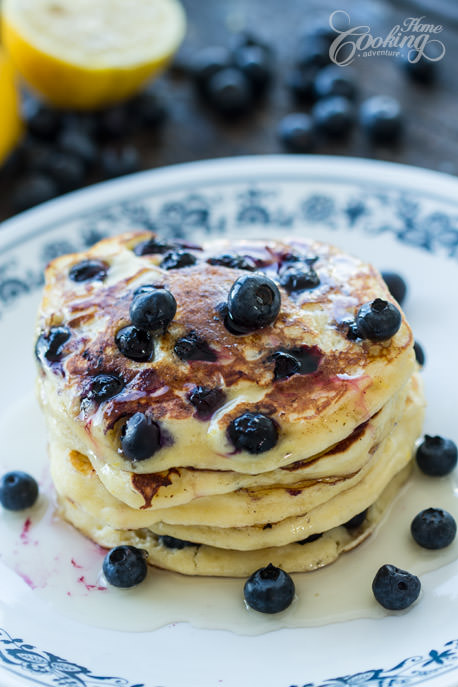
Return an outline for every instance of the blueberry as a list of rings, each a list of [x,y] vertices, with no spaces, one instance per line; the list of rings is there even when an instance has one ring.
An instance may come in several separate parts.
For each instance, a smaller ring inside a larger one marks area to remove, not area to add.
[[[424,351],[422,347],[417,340],[414,343],[414,348],[416,360],[418,364],[422,367],[424,366],[425,362],[425,355]]]
[[[302,28],[300,35],[301,40],[309,40],[319,38],[326,41],[329,46],[331,44],[338,34],[330,25],[328,19],[315,19],[311,21],[308,17],[306,24]],[[344,25],[340,26],[341,22],[338,22],[338,28],[344,29]],[[337,22],[335,16],[333,20],[335,26]]]
[[[316,77],[314,86],[315,88],[316,97],[320,99],[335,96],[341,96],[350,100],[354,99],[356,95],[356,91],[355,76],[351,68],[347,67],[343,68],[335,65],[329,65],[319,71]]]
[[[106,555],[103,562],[103,572],[108,583],[116,587],[123,588],[130,588],[142,582],[145,578],[147,574],[147,564],[145,560],[145,552],[133,546],[125,545],[113,547]]]
[[[225,401],[226,396],[223,390],[218,388],[210,388],[202,386],[195,386],[188,395],[189,402],[196,408],[197,416],[201,419],[205,420],[210,418],[216,409],[222,406]]]
[[[429,59],[425,55],[414,49],[411,49],[404,57],[403,62],[403,66],[407,75],[411,80],[424,85],[430,85],[436,80],[437,74],[437,61]],[[430,53],[434,50],[434,43],[431,42],[428,47]],[[440,54],[438,52],[436,55],[430,54],[431,57],[436,57]]]
[[[272,360],[275,362],[274,375],[274,380],[278,381],[279,380],[288,378],[300,371],[300,362],[291,354],[284,351],[279,351],[269,356],[268,361]]]
[[[312,116],[317,129],[324,134],[330,137],[344,137],[349,135],[355,121],[354,107],[347,98],[340,96],[332,96],[320,100],[315,104],[312,110]]]
[[[130,315],[132,323],[138,328],[153,331],[161,329],[165,332],[167,327],[173,319],[176,313],[177,305],[176,301],[172,293],[166,289],[156,289],[156,290],[137,294],[134,298],[130,307]]]
[[[143,413],[137,412],[126,421],[121,430],[121,448],[126,458],[132,461],[143,461],[153,456],[156,451],[160,449],[160,432],[159,425]]]
[[[254,275],[245,275],[237,279],[232,286],[228,297],[227,312],[227,324],[240,333],[247,333],[264,327],[273,323],[279,314],[281,303],[281,297],[277,285],[265,275],[256,274]]]
[[[309,259],[308,264],[304,264],[295,262],[291,264],[286,263],[286,267],[282,268],[280,272],[280,284],[290,293],[318,287],[320,284],[320,279],[313,267],[313,262]]]
[[[278,431],[276,422],[271,418],[260,413],[246,412],[229,423],[228,432],[228,437],[236,449],[240,450],[244,450],[252,454],[257,454],[262,453],[271,449],[275,446],[278,440]]]
[[[95,259],[90,260],[84,260],[72,266],[69,272],[69,278],[73,281],[78,283],[93,280],[102,280],[106,277],[108,269],[108,265],[103,261]]]
[[[173,269],[177,269],[194,265],[197,261],[196,256],[186,251],[180,250],[176,250],[170,252],[165,255],[161,263],[160,262],[160,267],[167,270]]]
[[[130,113],[137,119],[141,125],[154,128],[163,123],[167,115],[167,111],[164,105],[158,96],[154,91],[148,89],[131,100],[128,105]]]
[[[157,538],[166,548],[173,549],[181,550],[187,547],[194,546],[198,546],[198,544],[189,541],[183,540],[167,535],[162,535]]]
[[[374,301],[365,304],[361,306],[357,314],[355,322],[358,334],[362,338],[369,339],[373,341],[382,341],[390,339],[400,328],[402,321],[401,313],[398,308],[391,303],[377,297]]]
[[[174,352],[182,361],[199,361],[214,362],[217,360],[217,356],[215,352],[204,339],[198,336],[195,332],[191,331],[186,335],[177,340],[174,346]]]
[[[277,613],[283,611],[292,603],[295,593],[295,587],[292,579],[289,574],[279,568],[269,564],[267,567],[261,568],[256,571],[249,577],[244,586],[244,595],[246,603],[256,611],[264,613]]]
[[[289,152],[296,153],[306,153],[313,149],[316,142],[315,127],[312,119],[308,114],[302,113],[290,113],[281,120],[278,127],[278,138],[283,145]]]
[[[64,326],[51,328],[47,334],[43,333],[38,337],[35,348],[36,357],[40,360],[45,359],[50,362],[56,362],[60,360],[62,356],[65,343],[70,339],[71,335],[70,329]]]
[[[59,190],[55,181],[49,176],[44,174],[34,173],[22,178],[20,182],[14,187],[12,198],[12,205],[15,211],[21,211],[25,210],[52,199],[58,195]]]
[[[4,474],[0,481],[0,502],[3,507],[8,510],[17,511],[25,509],[34,505],[38,497],[38,486],[36,481],[33,477],[26,473],[21,471],[12,471]]]
[[[272,62],[270,52],[266,51],[262,46],[256,45],[247,45],[241,47],[233,53],[234,63],[247,78],[250,82],[257,93],[262,92],[267,86],[272,78]]]
[[[360,527],[366,518],[368,510],[369,509],[365,509],[365,510],[359,513],[354,516],[349,520],[342,525],[347,529],[350,530]]]
[[[96,163],[98,156],[98,150],[93,140],[88,134],[81,130],[74,128],[66,128],[60,133],[58,140],[58,147],[64,152],[80,160],[84,165],[86,169],[90,168]]]
[[[279,380],[287,378],[295,374],[309,374],[315,372],[318,368],[322,358],[322,354],[318,347],[301,346],[300,347],[282,350],[276,352],[267,358],[268,362],[275,361],[274,379]]]
[[[424,548],[437,550],[449,546],[455,538],[457,528],[455,520],[451,514],[444,510],[436,508],[429,508],[418,513],[411,523],[411,533],[415,541]]]
[[[396,99],[389,96],[380,95],[374,96],[362,103],[360,110],[360,122],[367,135],[375,142],[382,143],[388,143],[395,142],[400,136],[403,126],[403,118],[400,104]]]
[[[120,393],[124,386],[123,380],[116,376],[111,374],[101,374],[92,378],[87,396],[90,399],[100,403],[113,397]]]
[[[247,111],[251,108],[253,101],[253,90],[250,81],[239,69],[229,67],[216,72],[208,81],[208,95],[209,101],[213,108],[223,115],[238,115]]]
[[[26,96],[23,101],[21,110],[22,118],[29,132],[38,138],[46,140],[54,140],[61,126],[62,121],[60,113],[56,110],[49,107],[32,96]]]
[[[255,47],[260,48],[272,59],[274,55],[274,52],[270,44],[269,44],[258,36],[250,31],[243,30],[236,33],[231,40],[231,49],[234,54],[240,50],[249,47]]]
[[[311,543],[319,539],[323,536],[323,533],[315,533],[304,539],[296,542],[297,544],[302,545],[306,544]]]
[[[425,435],[423,442],[420,444],[416,452],[416,460],[419,467],[424,473],[430,476],[443,476],[448,474],[456,467],[458,455],[456,444],[452,440],[438,436],[433,436]]]
[[[191,72],[196,83],[200,88],[207,89],[209,81],[216,73],[230,66],[232,61],[231,55],[229,50],[222,46],[210,46],[201,50],[192,57],[191,64]]]
[[[389,610],[401,610],[410,606],[418,597],[420,592],[421,586],[420,580],[414,575],[393,565],[387,564],[380,567],[375,576],[372,585],[372,590],[377,601],[385,608]]]
[[[404,302],[407,291],[407,285],[405,281],[401,275],[397,273],[393,272],[386,271],[381,273],[381,275],[385,282],[388,288],[390,293],[401,306]]]
[[[328,40],[322,36],[316,35],[308,35],[300,39],[295,55],[297,65],[301,67],[324,67],[330,63],[329,46]]]
[[[164,254],[174,250],[175,246],[173,244],[163,241],[159,240],[155,237],[141,242],[136,245],[133,250],[136,255],[140,256],[154,254]]]
[[[105,178],[113,178],[137,172],[140,168],[140,160],[138,150],[134,146],[128,145],[119,149],[107,148],[101,153],[101,165]]]
[[[53,180],[55,181],[61,192],[65,192],[73,190],[82,186],[85,180],[85,165],[78,157],[62,152],[55,152],[49,159],[46,171]]]
[[[317,69],[308,67],[295,67],[287,76],[287,85],[295,100],[299,103],[313,103],[316,99],[314,84]]]
[[[249,271],[256,271],[256,266],[255,261],[251,258],[247,256],[243,256],[235,253],[230,253],[208,258],[207,262],[211,265],[217,265],[235,269],[239,269]]]
[[[154,343],[153,338],[150,332],[131,325],[125,327],[118,331],[115,337],[116,344],[120,352],[126,357],[137,362],[146,362],[151,360],[154,354]]]
[[[98,136],[103,139],[117,139],[125,136],[131,133],[133,129],[133,119],[127,105],[124,104],[120,105],[116,105],[99,112],[96,120]]]

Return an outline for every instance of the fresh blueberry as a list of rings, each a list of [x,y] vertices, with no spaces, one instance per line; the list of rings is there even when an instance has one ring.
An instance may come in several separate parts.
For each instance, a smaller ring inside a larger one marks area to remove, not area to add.
[[[371,140],[377,143],[389,143],[397,141],[402,131],[403,125],[403,117],[400,103],[395,98],[388,96],[380,95],[371,97],[362,103],[360,110],[360,121],[363,128]]]
[[[191,72],[195,81],[199,88],[206,90],[210,79],[218,72],[231,66],[232,58],[229,50],[222,46],[210,46],[201,50],[192,57],[191,64]]]
[[[126,145],[119,149],[109,148],[104,149],[101,155],[101,164],[102,170],[106,178],[113,178],[137,172],[140,168],[140,159],[138,150],[134,146]]]
[[[148,127],[155,128],[164,122],[167,116],[167,111],[163,103],[156,93],[152,90],[148,89],[131,100],[128,105],[129,109],[133,116],[139,121],[140,125]]]
[[[55,181],[61,192],[67,192],[79,188],[84,184],[86,171],[84,163],[77,156],[62,152],[55,152],[50,158],[49,165],[47,171],[51,178]]]
[[[151,360],[154,354],[154,341],[150,332],[146,330],[140,329],[132,325],[123,328],[117,332],[115,339],[116,344],[120,352],[126,357],[137,362],[146,362]]]
[[[181,550],[187,547],[198,546],[196,543],[184,540],[179,539],[168,535],[162,535],[157,538],[166,548],[173,549]]]
[[[116,587],[123,588],[130,588],[142,582],[145,578],[147,574],[147,564],[145,558],[145,552],[133,546],[125,545],[113,547],[106,555],[103,562],[103,572],[108,583]]]
[[[287,85],[296,102],[308,104],[313,103],[316,99],[314,84],[316,73],[316,69],[313,67],[302,67],[296,66],[287,76]]]
[[[359,513],[354,516],[349,520],[342,525],[347,529],[350,530],[360,527],[366,518],[368,510],[369,509],[365,509],[365,510]]]
[[[456,467],[458,456],[457,446],[452,440],[438,436],[433,436],[425,435],[423,442],[420,444],[416,452],[416,460],[419,467],[424,473],[430,476],[443,476],[448,474]]]
[[[381,273],[381,275],[385,282],[388,288],[390,293],[401,306],[405,299],[407,291],[407,285],[405,281],[401,275],[397,273],[393,272],[386,271]]]
[[[141,242],[136,245],[133,250],[136,255],[140,256],[154,254],[164,254],[174,250],[175,246],[173,244],[163,241],[159,240],[155,237]]]
[[[234,253],[230,253],[208,258],[207,262],[211,265],[217,265],[235,269],[239,269],[249,271],[256,271],[256,266],[255,262],[252,258]]]
[[[295,593],[295,586],[292,579],[289,574],[279,568],[269,564],[269,565],[256,571],[249,577],[244,586],[244,597],[246,602],[250,607],[259,612],[272,614],[280,612],[284,610],[292,603]]]
[[[62,121],[60,113],[56,110],[49,107],[32,96],[27,95],[23,100],[21,110],[22,118],[29,132],[35,137],[46,140],[54,140],[61,126]]]
[[[91,379],[90,384],[89,391],[87,395],[88,398],[99,403],[107,400],[115,396],[120,393],[124,386],[124,381],[117,376],[110,374],[99,374]]]
[[[281,306],[281,297],[277,285],[265,275],[255,274],[253,275],[245,275],[237,279],[232,286],[228,298],[226,324],[233,331],[240,333],[249,333],[273,323],[277,317]]]
[[[141,329],[146,329],[152,331],[161,329],[165,332],[167,327],[173,319],[176,313],[177,305],[176,301],[172,293],[166,289],[155,289],[157,290],[141,293],[135,296],[130,307],[130,317],[133,325]]]
[[[231,49],[234,54],[240,50],[249,47],[255,47],[260,48],[273,60],[274,52],[272,46],[257,35],[250,31],[244,30],[238,32],[231,37]]]
[[[379,604],[389,610],[401,610],[407,608],[418,598],[421,588],[420,580],[414,575],[393,565],[387,564],[379,568],[374,578],[372,585],[372,589],[375,597]]]
[[[291,113],[282,118],[278,127],[278,138],[283,145],[289,152],[296,153],[306,153],[314,148],[316,141],[316,137],[314,124],[312,119],[308,114],[302,113]]]
[[[226,396],[223,390],[218,388],[210,388],[202,386],[195,386],[188,395],[189,402],[196,408],[196,412],[198,417],[203,420],[209,419],[216,410],[224,404]]]
[[[121,448],[126,458],[132,461],[143,461],[153,456],[156,451],[160,449],[160,432],[159,425],[148,416],[141,412],[137,412],[126,421],[121,430]]]
[[[274,379],[276,381],[288,378],[293,375],[299,372],[300,368],[300,362],[291,354],[284,351],[278,351],[271,355],[268,360],[272,360],[275,362],[274,375]]]
[[[248,111],[251,107],[253,103],[253,91],[251,83],[245,75],[237,68],[229,67],[218,71],[208,80],[208,95],[209,101],[213,108],[223,115],[238,115]]]
[[[96,120],[97,126],[97,134],[100,139],[117,139],[125,136],[131,133],[134,127],[134,121],[126,103],[121,105],[116,105],[99,112]]]
[[[198,336],[195,332],[191,331],[186,335],[177,340],[174,346],[174,352],[182,361],[199,361],[214,362],[217,360],[217,356],[215,352],[204,339]]]
[[[297,65],[301,67],[316,67],[320,68],[324,67],[330,63],[329,46],[328,40],[322,36],[316,35],[305,35],[300,40],[296,52],[295,57]]]
[[[28,175],[20,180],[14,187],[12,198],[12,205],[15,211],[21,211],[25,210],[52,199],[58,195],[59,191],[57,184],[50,176],[43,174],[36,173]]]
[[[317,130],[330,137],[345,137],[350,133],[355,121],[355,115],[353,106],[347,98],[340,96],[333,96],[319,100],[312,109],[312,116]]]
[[[0,481],[0,502],[3,507],[8,510],[17,511],[25,509],[34,505],[38,497],[38,486],[36,481],[33,477],[26,473],[21,471],[12,471],[4,474]]]
[[[319,99],[335,96],[340,96],[351,100],[355,98],[356,94],[356,90],[355,75],[350,67],[341,67],[334,65],[329,65],[318,72],[315,81],[315,89],[316,97]]]
[[[73,128],[66,128],[60,133],[58,140],[58,146],[60,150],[80,160],[84,165],[86,169],[90,168],[96,163],[98,156],[98,150],[92,138],[84,131]]]
[[[418,364],[422,367],[424,366],[425,362],[425,355],[423,347],[420,345],[418,341],[414,341],[414,348],[416,360]]]
[[[71,335],[70,329],[64,326],[51,328],[47,334],[43,333],[38,337],[35,348],[36,357],[40,360],[44,358],[49,362],[56,362],[60,360],[62,356],[65,343],[70,339]]]
[[[291,264],[287,262],[285,267],[280,270],[280,284],[290,293],[318,287],[320,284],[320,279],[313,267],[314,259],[309,259],[306,264],[295,262]]]
[[[449,546],[455,538],[457,528],[455,520],[451,514],[444,510],[436,508],[429,508],[418,513],[411,523],[411,533],[415,541],[424,548],[437,550]]]
[[[411,80],[424,85],[430,85],[436,80],[437,74],[437,60],[429,59],[425,55],[414,49],[410,49],[404,57],[402,62],[405,72]],[[433,55],[434,43],[432,40],[428,46],[429,57],[438,57],[439,53]]]
[[[176,251],[171,251],[165,255],[160,265],[161,268],[166,270],[183,268],[194,265],[197,261],[196,256],[186,251],[180,250],[174,250]]]
[[[257,454],[262,453],[271,449],[275,446],[278,440],[278,431],[276,422],[271,418],[260,413],[246,412],[229,423],[228,432],[228,437],[236,449],[240,450],[244,450],[252,454]]]
[[[256,92],[262,92],[268,85],[272,78],[273,73],[271,56],[269,52],[259,45],[248,45],[241,47],[234,52],[233,58],[235,64],[251,83]]]
[[[100,260],[94,259],[89,260],[84,260],[72,266],[69,272],[69,278],[75,282],[83,282],[91,280],[102,280],[107,276],[108,267],[106,263]]]
[[[318,368],[322,358],[322,352],[315,346],[302,346],[300,347],[282,350],[276,352],[267,358],[268,362],[275,361],[274,376],[275,381],[287,378],[295,374],[309,374],[315,372]]]
[[[376,299],[361,306],[357,314],[355,322],[358,334],[362,338],[369,339],[373,341],[382,341],[390,339],[400,328],[402,321],[401,313],[398,308],[391,303],[377,297]]]

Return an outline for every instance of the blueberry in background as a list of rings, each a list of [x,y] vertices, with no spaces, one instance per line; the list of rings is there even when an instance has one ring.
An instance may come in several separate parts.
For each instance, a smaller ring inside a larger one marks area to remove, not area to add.
[[[135,547],[127,545],[120,545],[110,550],[106,555],[103,562],[103,572],[108,583],[119,588],[130,588],[142,582],[145,578],[147,574],[147,564],[145,558],[145,552]]]
[[[316,145],[316,134],[313,120],[307,113],[291,113],[282,118],[279,124],[277,132],[280,141],[289,152],[296,153],[306,153],[311,151]]]
[[[264,91],[273,78],[273,68],[271,55],[270,51],[265,50],[262,46],[256,45],[244,45],[234,52],[233,59],[236,67],[247,77],[256,93],[260,93]]]
[[[37,481],[30,475],[21,471],[12,471],[4,474],[0,481],[0,503],[5,509],[15,511],[23,510],[32,506],[37,500],[39,491]]]
[[[331,65],[319,70],[316,76],[314,84],[315,94],[318,99],[333,96],[341,96],[351,100],[355,98],[357,93],[355,74],[350,67],[340,67],[336,65]]]
[[[436,81],[438,68],[438,62],[427,58],[424,54],[419,54],[418,50],[411,49],[402,56],[402,65],[408,77],[415,82],[424,85],[430,85]],[[432,43],[427,46],[428,53],[432,57],[439,57],[438,48]]]
[[[387,286],[390,293],[401,306],[405,299],[407,291],[407,285],[405,280],[400,274],[393,272],[387,271],[383,271],[381,275]]]
[[[429,549],[436,550],[444,548],[450,545],[455,538],[457,528],[455,520],[449,512],[439,508],[429,508],[418,513],[411,523],[411,533],[415,541],[424,548]]]
[[[12,201],[12,207],[17,212],[23,211],[54,198],[60,193],[57,184],[50,176],[39,173],[32,173],[25,176],[17,182],[13,190]]]
[[[76,128],[65,128],[59,135],[57,141],[57,145],[60,150],[80,160],[84,165],[86,170],[90,169],[96,162],[98,158],[98,150],[94,141],[88,133],[75,127]]]
[[[301,36],[295,55],[295,63],[301,67],[324,67],[330,64],[329,47],[329,43],[325,36],[309,34]]]
[[[208,82],[216,73],[232,65],[232,59],[231,52],[226,47],[217,45],[218,46],[209,46],[198,51],[191,59],[191,71],[192,77],[199,90],[206,91],[208,88]]]
[[[425,435],[423,442],[418,447],[416,453],[416,460],[419,467],[426,475],[437,477],[444,476],[450,473],[456,466],[458,458],[458,453],[456,444],[450,439],[444,438],[440,436],[435,436]]]
[[[209,102],[214,109],[223,115],[239,115],[248,111],[253,106],[253,91],[251,83],[241,70],[233,67],[228,67],[218,71],[209,78],[207,85],[207,94]]]
[[[310,104],[316,101],[315,85],[314,84],[317,71],[315,67],[305,66],[306,67],[296,66],[286,75],[286,83],[288,88],[294,99],[298,103]]]
[[[138,150],[134,146],[126,145],[118,149],[111,147],[106,148],[102,151],[100,160],[101,164],[101,168],[105,178],[113,178],[136,172],[140,169],[140,159]]]
[[[345,138],[350,134],[355,122],[355,112],[352,103],[346,98],[342,96],[333,96],[321,99],[313,106],[312,113],[313,120],[316,128],[319,132],[329,137],[336,138]]]
[[[292,603],[295,593],[295,586],[293,581],[289,574],[279,568],[269,564],[268,566],[259,569],[252,574],[245,583],[244,588],[244,597],[246,602],[250,607],[259,612],[272,614],[280,612],[284,610]]]
[[[375,143],[392,143],[397,141],[400,137],[403,127],[403,113],[399,101],[391,96],[383,95],[378,95],[365,100],[361,105],[359,114],[361,126],[369,138]]]

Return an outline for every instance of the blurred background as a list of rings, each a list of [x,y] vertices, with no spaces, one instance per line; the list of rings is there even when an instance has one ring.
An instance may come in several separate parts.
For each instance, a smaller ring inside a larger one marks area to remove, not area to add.
[[[127,97],[113,90],[111,103],[74,101],[75,89],[67,86],[70,58],[52,35],[49,44],[54,63],[35,42],[28,14],[31,3],[24,0],[3,0],[2,52],[0,58],[0,220],[66,192],[124,174],[182,162],[226,156],[277,153],[346,155],[396,161],[456,174],[458,165],[458,4],[451,0],[422,0],[407,2],[380,0],[346,2],[344,7],[328,1],[280,0],[183,0],[187,27],[177,28],[181,15],[166,13],[158,34],[173,37],[163,48],[164,58],[160,74]],[[351,65],[337,66],[331,59],[347,60],[361,31],[375,38],[411,36],[411,42],[380,55],[380,49],[356,51]],[[330,29],[329,18],[337,11],[333,21],[340,31],[362,26],[367,27],[349,38],[348,45],[335,54],[337,32]],[[69,1],[40,2],[33,9],[39,27],[40,12],[61,15]],[[58,54],[65,71],[53,71]],[[161,54],[150,59],[159,65]],[[135,21],[130,34],[135,41]],[[109,49],[116,54],[115,42]]]

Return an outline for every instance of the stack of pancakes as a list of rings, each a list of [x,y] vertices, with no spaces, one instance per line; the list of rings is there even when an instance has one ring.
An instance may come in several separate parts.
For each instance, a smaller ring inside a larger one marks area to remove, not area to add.
[[[215,242],[194,246],[160,242],[150,233],[131,233],[101,241],[85,253],[62,256],[49,265],[37,324],[38,394],[47,420],[51,469],[62,516],[103,547],[128,544],[147,550],[150,564],[192,575],[246,576],[269,562],[290,572],[311,570],[327,564],[368,536],[408,476],[414,444],[422,429],[424,402],[414,353],[412,333],[404,317],[397,333],[388,340],[377,342],[348,335],[359,307],[379,297],[395,304],[377,270],[329,245],[310,240]],[[313,264],[319,283],[312,288],[288,291],[280,285],[281,309],[275,323],[243,336],[230,332],[223,312],[234,280],[254,269],[279,283],[286,261]],[[165,331],[154,334],[154,353],[148,362],[138,362],[123,355],[116,345],[116,332],[130,324],[129,310],[135,290],[144,284],[168,289],[177,301],[177,313]],[[278,430],[277,445],[257,454],[235,449],[228,433],[229,423],[247,411],[272,417]],[[148,416],[161,427],[161,448],[145,460],[128,460],[121,448],[123,425],[138,411]],[[204,360],[179,358],[174,344],[186,335],[198,337],[212,353]],[[118,378],[117,394],[100,402],[91,391],[94,378],[103,374]],[[279,375],[274,354],[291,350],[301,357],[300,371],[286,376]],[[101,261],[106,270],[95,278],[75,282],[70,271],[86,260]],[[201,387],[220,400],[203,415],[190,401],[192,390]],[[69,335],[48,357],[44,346],[57,327],[66,327]],[[195,256],[187,266],[167,268],[166,256],[178,250]]]

